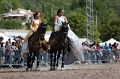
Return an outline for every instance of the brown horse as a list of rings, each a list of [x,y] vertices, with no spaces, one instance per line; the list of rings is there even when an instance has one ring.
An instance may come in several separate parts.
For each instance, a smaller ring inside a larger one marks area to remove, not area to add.
[[[28,43],[29,51],[27,59],[27,66],[26,70],[31,69],[32,69],[33,63],[35,59],[35,55],[37,59],[37,63],[36,68],[38,68],[39,64],[39,54],[41,49],[47,50],[48,47],[43,44],[43,41],[46,42],[44,37],[46,32],[46,28],[47,24],[45,24],[41,23],[36,32],[33,33],[33,36],[32,34],[28,40]]]
[[[64,64],[65,56],[67,52],[68,44],[68,38],[67,40],[68,30],[69,30],[68,27],[68,23],[62,23],[62,25],[59,31],[57,31],[53,36],[53,33],[51,33],[51,35],[49,39],[50,49],[49,53],[50,51],[50,61],[51,59],[50,66],[51,66],[50,70],[55,70],[56,68],[54,67],[58,67],[58,62],[61,52],[62,51],[63,51],[62,54],[62,63],[61,68],[64,68]],[[56,54],[57,56],[57,63],[56,60]],[[54,58],[53,56],[54,54]]]

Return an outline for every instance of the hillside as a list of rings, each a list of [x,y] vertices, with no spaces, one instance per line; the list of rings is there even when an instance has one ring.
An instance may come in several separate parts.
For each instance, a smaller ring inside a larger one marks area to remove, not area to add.
[[[0,12],[1,14],[7,12],[12,8],[12,9],[23,8],[29,10],[29,9],[34,12],[37,10],[45,14],[40,17],[43,18],[44,22],[47,22],[51,27],[55,26],[53,24],[53,18],[56,14],[58,9],[61,8],[65,10],[65,15],[68,19],[70,21],[71,29],[76,33],[78,37],[86,37],[87,33],[86,35],[86,0],[53,0],[0,0]],[[94,4],[94,21],[96,18],[96,14],[97,12],[98,22],[97,20],[98,26],[97,30],[96,28],[95,31],[95,40],[100,38],[100,40],[104,41],[110,39],[111,37],[116,39],[120,41],[120,22],[120,0],[93,0]],[[107,29],[103,29],[107,27]],[[105,37],[108,36],[109,34],[109,37]],[[109,29],[111,30],[106,30]],[[117,30],[112,30],[115,29]]]

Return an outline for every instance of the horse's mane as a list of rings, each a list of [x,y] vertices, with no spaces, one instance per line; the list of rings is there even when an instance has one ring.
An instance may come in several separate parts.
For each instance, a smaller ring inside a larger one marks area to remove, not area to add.
[[[68,31],[68,23],[64,22],[63,21],[60,29],[58,32],[61,33],[59,32],[63,33],[67,33]]]

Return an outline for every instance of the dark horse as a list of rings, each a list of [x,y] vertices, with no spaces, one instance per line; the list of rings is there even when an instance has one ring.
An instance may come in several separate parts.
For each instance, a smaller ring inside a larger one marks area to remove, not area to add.
[[[46,32],[46,28],[47,24],[45,24],[41,23],[36,32],[33,33],[28,40],[29,54],[28,52],[27,62],[27,66],[26,70],[31,69],[32,69],[33,63],[35,59],[35,55],[37,59],[37,63],[36,68],[38,68],[39,64],[39,54],[41,49],[45,49],[46,49],[47,51],[47,47],[43,45],[42,41],[46,40],[45,39],[44,37]],[[46,47],[46,48],[45,48],[45,47]]]
[[[62,25],[59,31],[57,31],[53,36],[52,32],[51,35],[49,39],[50,49],[49,53],[50,51],[50,61],[51,59],[50,66],[51,66],[50,70],[55,70],[56,68],[57,66],[58,68],[58,63],[60,55],[62,53],[62,63],[61,68],[64,68],[64,64],[65,56],[67,52],[68,44],[68,38],[67,40],[68,30],[69,30],[68,27],[68,23],[62,23]],[[56,60],[56,54],[57,56],[57,63]],[[60,51],[64,51],[62,52]]]

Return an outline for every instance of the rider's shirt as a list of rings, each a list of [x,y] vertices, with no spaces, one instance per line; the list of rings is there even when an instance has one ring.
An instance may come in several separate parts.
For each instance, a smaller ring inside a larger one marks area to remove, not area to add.
[[[60,16],[59,18],[58,16],[58,22],[56,22],[60,25],[62,25],[62,22],[65,22],[64,16]]]
[[[39,18],[38,20],[34,20],[32,25],[31,28],[32,30],[36,31],[39,26],[40,22]]]
[[[57,31],[61,30],[60,29],[61,24],[62,26],[62,22],[65,22],[64,16],[61,16],[57,18],[57,23],[55,22],[54,30]]]

